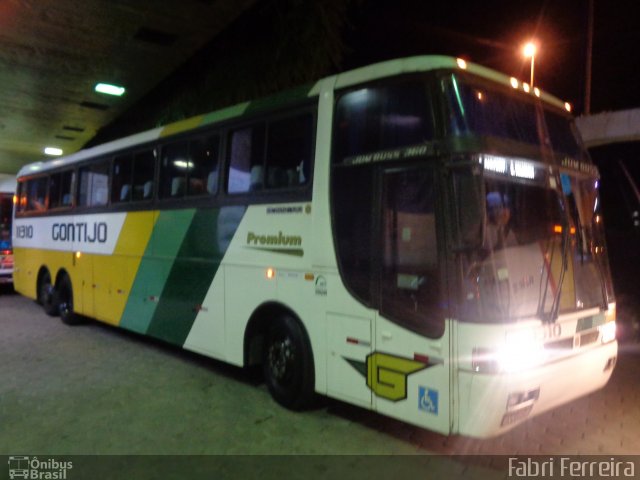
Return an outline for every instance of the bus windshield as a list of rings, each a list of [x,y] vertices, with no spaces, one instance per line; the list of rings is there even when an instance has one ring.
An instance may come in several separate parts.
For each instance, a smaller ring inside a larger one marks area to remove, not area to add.
[[[566,223],[561,195],[543,185],[486,173],[483,186],[484,211],[475,223],[469,222],[464,236],[475,248],[464,255],[463,268],[464,311],[468,317],[478,321],[500,321],[537,316],[549,316],[557,304],[561,277],[563,273],[563,260],[566,256],[563,228]],[[458,205],[459,210],[465,209],[463,205]]]
[[[449,132],[451,136],[494,138],[506,141],[530,158],[508,157],[508,147],[499,147],[506,155],[473,154],[473,160],[483,164],[484,182],[474,201],[484,204],[475,223],[465,220],[462,228],[463,244],[477,246],[472,253],[467,252],[463,262],[462,273],[463,315],[475,321],[507,321],[535,317],[552,320],[558,313],[603,306],[613,298],[604,248],[604,239],[597,197],[597,174],[590,167],[583,171],[567,171],[559,176],[532,159],[543,159],[554,168],[560,163],[559,159],[569,159],[579,166],[592,167],[571,119],[561,113],[510,93],[458,74],[448,74],[440,80],[447,99]],[[465,218],[463,201],[470,199],[462,193],[457,196],[461,204],[457,206],[459,218]]]
[[[443,88],[446,93],[449,111],[449,127],[452,135],[457,136],[474,135],[496,137],[536,146],[543,146],[573,158],[582,159],[585,155],[574,125],[567,117],[549,110],[539,111],[540,107],[533,103],[521,100],[494,87],[490,88],[470,81],[455,74],[443,78]]]
[[[592,181],[581,181],[564,174],[567,184],[574,185],[574,189],[567,195],[567,187],[561,191],[538,184],[499,176],[485,171],[483,191],[485,205],[481,221],[467,223],[464,235],[469,243],[478,246],[463,254],[463,316],[474,321],[512,321],[534,317],[551,320],[559,313],[604,306],[613,298],[611,286],[607,281],[609,268],[606,260],[601,216],[597,209],[597,198]],[[458,205],[459,215],[463,215],[464,205]]]

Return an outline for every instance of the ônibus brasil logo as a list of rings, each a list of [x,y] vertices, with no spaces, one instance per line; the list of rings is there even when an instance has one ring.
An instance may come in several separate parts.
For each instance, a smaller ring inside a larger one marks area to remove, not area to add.
[[[20,456],[10,456],[8,461],[9,475],[11,480],[19,478],[23,479],[46,480],[62,480],[67,479],[67,470],[72,469],[72,462],[68,461],[59,461],[54,459],[48,458],[44,460],[40,460],[36,457]]]

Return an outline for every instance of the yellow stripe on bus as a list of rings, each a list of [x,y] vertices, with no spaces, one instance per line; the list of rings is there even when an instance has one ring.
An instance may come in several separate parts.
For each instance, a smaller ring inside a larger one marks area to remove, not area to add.
[[[199,115],[191,118],[175,122],[166,126],[160,133],[160,137],[164,137],[179,133],[193,129],[199,127],[202,123],[204,115]]]
[[[144,253],[146,249],[159,213],[155,211],[145,211],[128,213],[112,255],[93,255],[94,316],[105,322],[115,325],[119,324],[140,265]]]

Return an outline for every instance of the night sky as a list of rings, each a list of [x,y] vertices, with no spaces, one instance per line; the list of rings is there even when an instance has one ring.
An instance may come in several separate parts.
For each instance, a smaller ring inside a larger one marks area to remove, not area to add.
[[[540,46],[535,61],[535,84],[545,90],[573,104],[575,115],[584,112],[585,73],[588,15],[588,0],[477,0],[473,1],[455,0],[365,0],[352,10],[346,34],[347,55],[343,66],[347,69],[392,58],[421,54],[443,54],[462,57],[524,80],[529,80],[530,61],[521,54],[522,44],[534,37]],[[591,113],[640,107],[640,0],[595,0]]]

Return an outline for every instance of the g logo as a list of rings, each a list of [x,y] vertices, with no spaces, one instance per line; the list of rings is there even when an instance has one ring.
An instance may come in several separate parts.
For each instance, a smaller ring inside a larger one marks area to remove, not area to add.
[[[407,377],[411,374],[429,367],[429,365],[418,361],[395,356],[383,353],[376,352],[367,356],[367,386],[378,396],[395,402],[407,398]]]

